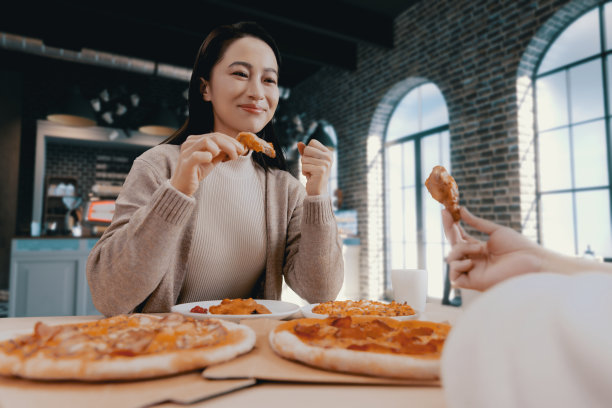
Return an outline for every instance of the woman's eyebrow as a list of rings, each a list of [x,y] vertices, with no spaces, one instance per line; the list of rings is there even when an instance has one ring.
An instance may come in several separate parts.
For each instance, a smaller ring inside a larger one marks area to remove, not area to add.
[[[232,62],[228,67],[228,68],[236,65],[240,65],[245,67],[249,69],[252,69],[253,66],[250,63],[242,61],[234,61],[236,62]],[[267,72],[271,72],[277,75],[278,77],[278,73],[276,69],[272,68],[264,68],[264,71]]]

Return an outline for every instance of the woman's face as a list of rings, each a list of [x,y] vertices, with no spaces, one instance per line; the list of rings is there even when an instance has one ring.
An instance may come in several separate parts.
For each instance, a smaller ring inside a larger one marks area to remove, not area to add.
[[[273,50],[263,41],[254,37],[243,37],[232,42],[227,48],[223,56],[212,69],[209,83],[202,79],[204,100],[211,102],[214,116],[214,132],[221,132],[233,137],[242,131],[257,133],[272,119],[279,100],[278,79],[278,65]]]

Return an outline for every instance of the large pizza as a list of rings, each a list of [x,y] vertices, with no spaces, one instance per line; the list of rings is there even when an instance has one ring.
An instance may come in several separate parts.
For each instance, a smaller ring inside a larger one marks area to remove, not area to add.
[[[414,320],[399,321],[391,318],[367,316],[347,316],[338,318],[317,319],[313,318],[299,319],[280,324],[269,334],[269,342],[274,351],[282,357],[325,369],[344,372],[396,378],[433,380],[439,378],[440,360],[443,346],[450,329],[448,324]]]
[[[229,360],[252,349],[255,343],[255,333],[249,327],[215,319],[198,320],[173,313],[163,317],[152,315],[134,314],[117,316],[84,323],[50,326],[40,322],[36,323],[33,332],[13,339],[0,342],[0,375],[16,376],[33,379],[67,379],[93,381],[102,380],[139,379],[173,374],[205,367],[209,365]]]

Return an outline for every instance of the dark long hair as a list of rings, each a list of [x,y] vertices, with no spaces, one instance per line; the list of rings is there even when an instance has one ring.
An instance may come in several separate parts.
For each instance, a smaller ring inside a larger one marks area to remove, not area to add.
[[[188,100],[189,114],[183,125],[162,143],[179,145],[183,143],[189,135],[195,135],[213,132],[214,120],[212,105],[210,102],[204,101],[200,89],[200,77],[209,82],[212,69],[221,58],[229,45],[235,40],[245,37],[254,37],[260,39],[270,46],[274,53],[279,67],[281,62],[280,53],[273,38],[260,26],[253,22],[241,22],[230,25],[224,25],[213,29],[203,42],[198,52],[190,79]],[[252,157],[254,161],[265,169],[276,168],[283,170],[288,170],[285,158],[281,147],[275,134],[272,118],[257,135],[261,138],[272,143],[276,152],[276,158],[272,159],[261,153],[253,152]]]

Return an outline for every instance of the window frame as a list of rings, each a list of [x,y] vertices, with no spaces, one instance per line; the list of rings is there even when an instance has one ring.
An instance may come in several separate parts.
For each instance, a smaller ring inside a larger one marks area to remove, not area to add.
[[[574,255],[581,255],[578,239],[578,217],[576,201],[576,193],[607,190],[609,199],[609,214],[612,221],[612,142],[611,137],[612,115],[610,111],[610,81],[608,69],[608,58],[612,58],[612,49],[607,50],[606,35],[605,7],[607,3],[612,7],[612,2],[607,2],[587,10],[578,17],[567,24],[565,28],[560,31],[558,36],[549,43],[541,58],[538,62],[533,74],[532,81],[533,100],[535,141],[536,197],[538,216],[537,238],[539,243],[543,243],[542,197],[557,194],[571,194],[572,200],[572,222]],[[607,170],[608,184],[600,186],[576,187],[575,174],[575,162],[574,158],[576,138],[574,136],[574,128],[582,125],[603,120],[606,144]],[[549,50],[570,25],[577,21],[588,13],[592,12],[594,8],[598,9],[600,45],[599,53],[569,63],[544,72],[539,72],[540,66],[545,59]],[[602,117],[576,122],[572,122],[572,96],[570,92],[570,74],[571,69],[593,61],[599,61],[602,72],[603,104],[604,113]],[[570,166],[571,188],[542,191],[540,166],[541,162],[539,147],[541,133],[567,129],[570,145]],[[537,108],[538,102],[537,87],[538,79],[564,72],[564,78],[566,82],[568,123],[564,125],[555,127],[541,131],[538,125],[538,113]],[[608,24],[612,27],[612,21]]]

